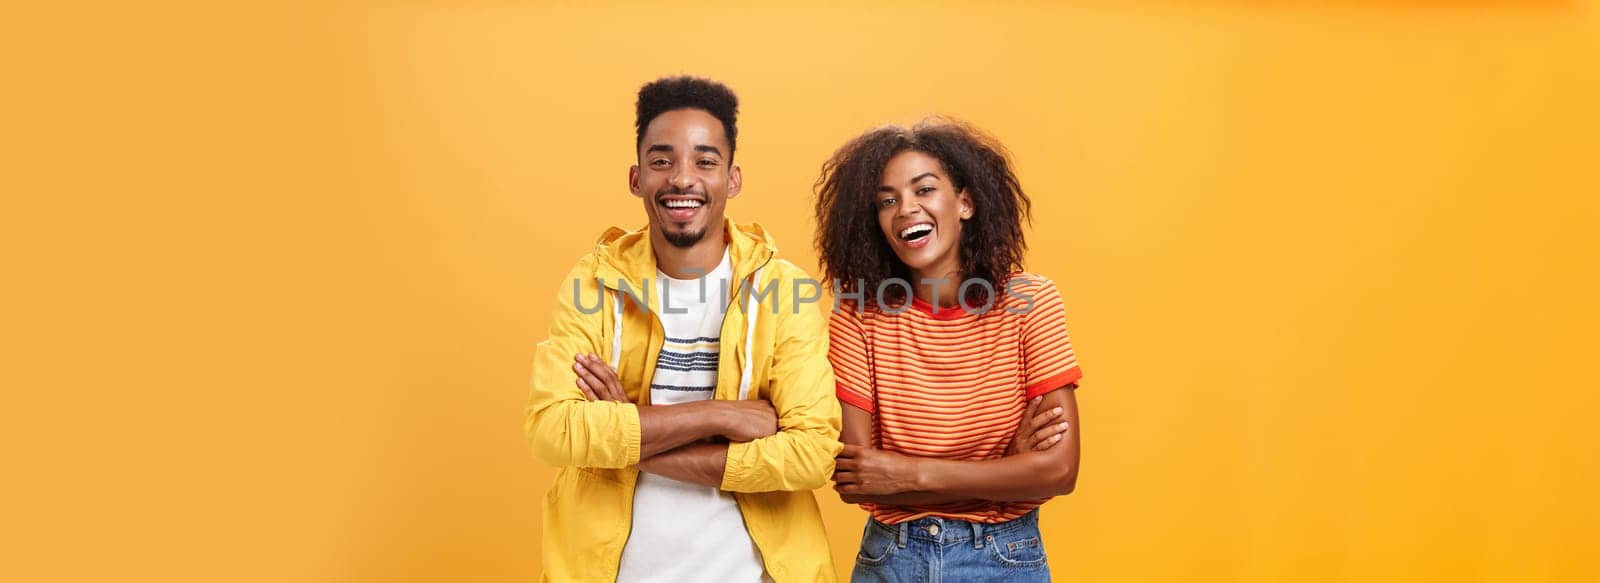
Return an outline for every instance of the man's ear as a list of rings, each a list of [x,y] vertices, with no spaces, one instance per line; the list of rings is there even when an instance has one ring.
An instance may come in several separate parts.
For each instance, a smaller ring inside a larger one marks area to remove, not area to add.
[[[963,220],[970,219],[976,211],[971,198],[968,194],[967,189],[963,188],[958,194],[960,210],[960,218]]]
[[[734,198],[742,191],[742,170],[740,166],[736,164],[731,169],[729,177],[729,186],[727,198]]]
[[[639,166],[636,164],[630,166],[628,175],[629,191],[636,197],[643,197],[639,188]]]

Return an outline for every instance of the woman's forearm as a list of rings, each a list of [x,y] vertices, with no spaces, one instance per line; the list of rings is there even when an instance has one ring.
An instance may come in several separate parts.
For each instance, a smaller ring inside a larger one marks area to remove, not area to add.
[[[971,461],[919,458],[915,462],[915,493],[946,497],[953,499],[972,498],[993,501],[1008,501],[1031,500],[1068,494],[1074,489],[1077,474],[1076,461],[1076,443],[1068,442],[1060,450],[1072,450],[1069,457],[1066,451],[1030,452],[991,460]]]
[[[963,502],[982,501],[979,499],[963,496],[930,492],[903,492],[905,493],[882,495],[860,495],[840,494],[841,500],[851,504],[866,504],[864,503],[891,505],[931,505]]]
[[[1070,387],[1045,394],[1041,405],[1047,409],[1059,407],[1066,420],[1064,432],[1059,434],[1059,442],[1043,450],[1026,451],[995,459],[967,461],[920,457],[877,450],[866,444],[870,414],[845,406],[846,447],[836,462],[836,489],[844,496],[859,500],[890,504],[934,504],[964,500],[1009,501],[1033,500],[1070,493],[1075,487],[1079,456],[1079,435],[1075,397]]]
[[[990,460],[967,461],[930,458],[913,458],[912,491],[997,501],[1032,500],[1071,493],[1075,487],[1080,456],[1080,439],[1076,401],[1073,389],[1068,388],[1047,393],[1042,403],[1046,407],[1062,407],[1068,427],[1059,444],[1042,451],[1032,451]]]

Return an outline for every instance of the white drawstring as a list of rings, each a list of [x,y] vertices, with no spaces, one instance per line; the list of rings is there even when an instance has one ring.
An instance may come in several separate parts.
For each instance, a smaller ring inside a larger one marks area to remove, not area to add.
[[[740,386],[738,397],[741,401],[747,399],[751,378],[752,365],[754,360],[753,348],[755,328],[759,311],[759,303],[755,301],[754,295],[755,288],[760,280],[761,270],[759,269],[752,275],[751,290],[746,299],[746,308],[747,328],[745,346],[745,357],[741,373]]]
[[[611,353],[609,356],[609,364],[615,372],[618,368],[620,358],[622,331],[622,319],[624,306],[622,293],[618,290],[614,290],[614,331],[612,340]]]

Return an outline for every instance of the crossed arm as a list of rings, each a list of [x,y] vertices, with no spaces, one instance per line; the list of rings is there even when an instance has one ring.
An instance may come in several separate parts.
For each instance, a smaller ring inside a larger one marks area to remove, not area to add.
[[[639,406],[641,438],[639,470],[685,482],[720,488],[726,468],[728,443],[710,443],[703,440],[716,438],[735,441],[747,441],[775,434],[778,429],[776,412],[769,402],[758,400],[726,401],[709,400],[672,405]],[[577,384],[589,401],[630,402],[614,371],[596,356],[579,354],[575,359],[574,370],[578,375]]]
[[[1079,434],[1074,385],[1068,385],[1031,400],[1009,454],[1001,458],[977,461],[924,458],[874,449],[871,443],[872,413],[847,404],[843,408],[843,440],[847,446],[836,462],[835,489],[846,503],[913,504],[933,504],[974,500],[1001,501],[1029,500],[1067,494],[1075,488],[1079,456]]]

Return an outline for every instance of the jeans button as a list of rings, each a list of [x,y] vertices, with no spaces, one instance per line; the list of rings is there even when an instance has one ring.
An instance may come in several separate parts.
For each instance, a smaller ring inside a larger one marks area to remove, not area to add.
[[[939,532],[939,526],[935,524],[936,525],[929,525],[928,530],[929,534],[932,535],[937,536]]]

